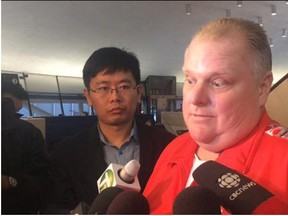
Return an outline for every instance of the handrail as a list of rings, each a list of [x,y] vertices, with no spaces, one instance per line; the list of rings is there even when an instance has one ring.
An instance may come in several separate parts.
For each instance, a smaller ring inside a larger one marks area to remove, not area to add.
[[[287,79],[288,79],[288,73],[285,75],[271,87],[270,92],[271,92],[277,87],[284,81]]]

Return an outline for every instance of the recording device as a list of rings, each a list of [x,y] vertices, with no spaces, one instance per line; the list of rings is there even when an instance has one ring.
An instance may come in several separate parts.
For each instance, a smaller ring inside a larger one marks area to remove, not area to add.
[[[88,212],[88,214],[106,214],[106,212],[110,204],[113,200],[119,193],[123,192],[123,189],[115,187],[109,187],[105,189],[100,193],[98,195],[94,200]]]
[[[209,189],[215,193],[220,201],[222,206],[232,214],[279,214],[288,213],[288,206],[284,202],[280,200],[267,190],[254,181],[243,175],[225,166],[214,161],[207,161],[198,167],[193,173],[194,180],[200,185],[205,187]]]
[[[124,190],[125,191],[119,193],[112,201],[107,210],[106,214],[147,214],[147,216],[150,212],[150,207],[148,202],[146,198],[140,193],[136,191],[132,191]]]
[[[88,214],[89,209],[90,207],[87,203],[83,202],[80,202],[70,213],[70,215],[79,215]]]
[[[175,200],[173,204],[173,214],[207,214],[205,215],[221,214],[220,201],[216,195],[215,193],[214,193],[210,190],[204,187],[200,186],[192,186],[186,188],[177,195]]]
[[[100,177],[97,182],[98,190],[100,194],[105,188],[112,187],[117,187],[121,188],[125,190],[129,190],[140,191],[141,189],[137,175],[139,171],[140,167],[140,163],[136,160],[131,160],[123,167],[122,165],[111,163]]]

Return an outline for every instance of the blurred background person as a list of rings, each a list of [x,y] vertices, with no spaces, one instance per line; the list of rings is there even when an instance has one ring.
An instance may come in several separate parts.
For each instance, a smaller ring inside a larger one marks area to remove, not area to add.
[[[28,99],[28,95],[19,82],[18,76],[7,74],[1,74],[1,89],[2,97],[1,106],[2,110],[1,117],[1,131],[2,135],[1,146],[1,214],[36,214],[42,208],[46,200],[47,190],[50,186],[49,175],[49,158],[47,149],[41,131],[33,125],[26,121],[19,119],[22,115],[16,112],[22,108],[22,104],[24,100]]]

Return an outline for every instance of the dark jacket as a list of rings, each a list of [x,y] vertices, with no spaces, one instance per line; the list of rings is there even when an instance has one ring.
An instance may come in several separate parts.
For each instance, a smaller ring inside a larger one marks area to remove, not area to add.
[[[2,134],[1,147],[1,175],[4,175],[14,177],[17,181],[17,186],[14,188],[10,188],[7,190],[1,190],[1,214],[36,214],[41,209],[47,194],[47,189],[51,186],[49,180],[49,161],[48,152],[42,135],[39,129],[33,125],[23,120],[16,118],[13,106],[3,99],[2,102],[2,113],[1,130]]]
[[[54,191],[51,197],[51,201],[48,206],[47,213],[65,214],[72,210],[81,201],[91,205],[93,201],[98,194],[97,181],[108,165],[105,161],[104,156],[103,148],[100,142],[99,134],[97,128],[97,123],[94,126],[85,131],[66,139],[59,143],[52,153],[51,157],[53,169],[52,177],[54,178]],[[140,145],[140,161],[141,167],[138,176],[142,190],[143,190],[153,170],[155,163],[163,150],[175,137],[174,135],[162,129],[145,125],[137,122],[138,133]]]

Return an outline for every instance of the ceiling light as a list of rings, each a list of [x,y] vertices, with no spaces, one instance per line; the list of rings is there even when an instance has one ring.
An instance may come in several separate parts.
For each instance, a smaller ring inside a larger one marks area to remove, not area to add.
[[[287,35],[287,31],[284,27],[284,29],[282,29],[282,37],[284,37],[284,39]]]
[[[271,48],[274,47],[273,41],[272,38],[269,38],[269,44]]]
[[[191,5],[190,4],[186,4],[186,15],[191,15]]]
[[[242,1],[237,1],[237,5],[238,7],[242,7]]]
[[[287,4],[288,4],[288,1],[284,2]]]
[[[271,5],[271,15],[273,16],[277,14],[276,11],[276,6],[275,5]]]
[[[262,17],[257,17],[258,21],[258,24],[261,26],[263,26],[262,19]]]
[[[231,11],[228,9],[226,9],[226,17],[230,18],[231,16]]]

